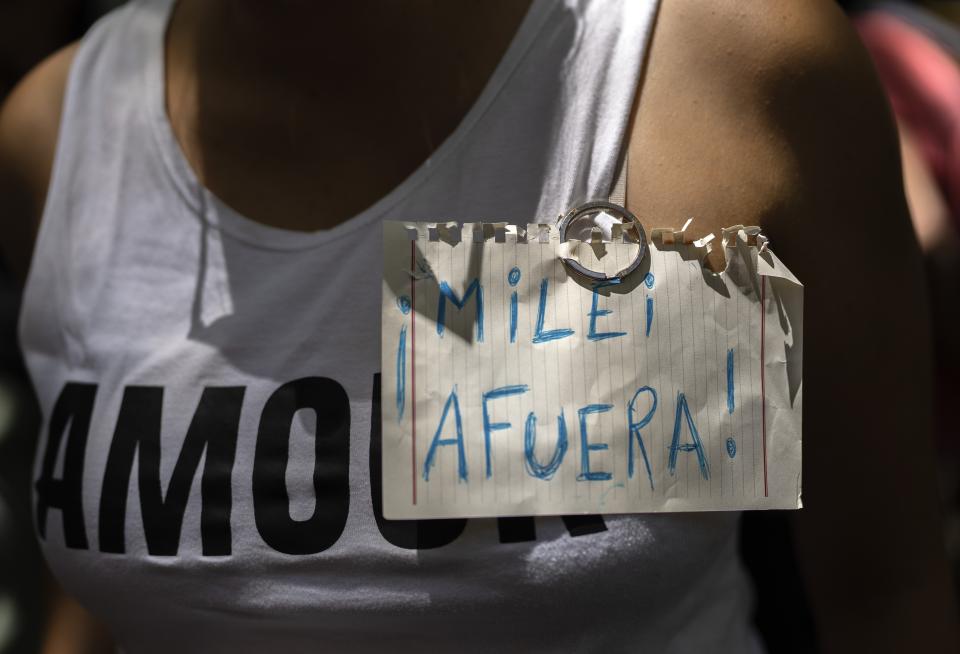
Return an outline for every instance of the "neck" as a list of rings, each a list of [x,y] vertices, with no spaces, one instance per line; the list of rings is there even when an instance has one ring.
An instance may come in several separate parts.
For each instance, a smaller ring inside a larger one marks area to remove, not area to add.
[[[258,72],[304,74],[316,79],[318,72],[348,66],[351,78],[386,79],[411,70],[434,71],[455,67],[466,77],[489,73],[491,60],[498,61],[529,5],[529,1],[508,0],[452,2],[441,0],[318,2],[310,0],[180,0],[183,13],[191,17],[203,38],[197,47],[210,51],[211,59],[227,69],[242,70],[244,75]]]
[[[436,0],[412,0],[408,3],[356,0],[336,6],[305,0],[178,0],[166,36],[166,102],[171,125],[189,161],[202,182],[241,213],[266,223],[296,229],[326,227],[363,209],[403,180],[450,134],[476,100],[514,36],[529,6],[529,0],[465,0],[455,3]],[[315,211],[321,199],[324,211]]]

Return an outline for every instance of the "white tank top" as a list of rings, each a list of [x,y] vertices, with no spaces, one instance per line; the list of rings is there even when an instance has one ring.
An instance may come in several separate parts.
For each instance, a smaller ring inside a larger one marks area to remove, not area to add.
[[[306,233],[271,228],[241,216],[199,184],[174,138],[164,108],[163,36],[171,10],[171,0],[135,1],[102,19],[83,40],[70,74],[54,169],[21,316],[21,342],[45,418],[34,467],[36,528],[50,566],[65,588],[107,624],[127,654],[356,651],[759,652],[750,622],[751,592],[737,555],[738,513],[716,513],[393,522],[380,512],[379,337],[381,220],[484,220],[538,223],[610,192],[656,10],[656,0],[535,0],[498,67],[469,113],[433,155],[395,189],[358,215],[329,230]]]

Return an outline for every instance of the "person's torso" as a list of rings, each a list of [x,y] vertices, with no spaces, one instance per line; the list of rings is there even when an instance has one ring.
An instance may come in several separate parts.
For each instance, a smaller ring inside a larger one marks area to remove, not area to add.
[[[174,138],[164,112],[162,39],[170,8],[168,0],[134,2],[106,18],[86,37],[72,68],[51,186],[21,315],[21,342],[45,417],[34,470],[37,526],[48,562],[67,590],[105,621],[128,653],[168,652],[441,650],[464,651],[752,651],[756,644],[749,623],[750,591],[736,552],[737,513],[680,514],[394,522],[380,513],[379,344],[381,220],[475,220],[544,223],[578,203],[608,195],[656,11],[655,0],[535,1],[488,85],[457,129],[417,171],[366,211],[329,230],[305,234],[268,227],[238,215],[198,183]]]

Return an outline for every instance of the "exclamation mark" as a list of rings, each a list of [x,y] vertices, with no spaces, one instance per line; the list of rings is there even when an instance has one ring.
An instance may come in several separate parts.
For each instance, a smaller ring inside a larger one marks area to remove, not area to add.
[[[735,407],[734,367],[734,349],[732,348],[727,351],[727,364],[726,368],[727,372],[727,404],[728,414],[733,414]]]
[[[405,407],[406,356],[406,341],[407,327],[404,323],[400,330],[398,341],[396,360],[396,385],[395,383],[396,404],[398,416],[398,422],[402,421]],[[401,296],[397,298],[397,305],[402,314],[406,315],[409,314],[411,307],[410,299],[406,296]]]
[[[732,348],[727,351],[727,364],[726,368],[727,376],[727,406],[728,414],[732,415],[735,408],[734,364],[734,356],[735,350]],[[725,444],[727,453],[730,459],[736,458],[737,448],[735,439],[732,436],[727,438]]]

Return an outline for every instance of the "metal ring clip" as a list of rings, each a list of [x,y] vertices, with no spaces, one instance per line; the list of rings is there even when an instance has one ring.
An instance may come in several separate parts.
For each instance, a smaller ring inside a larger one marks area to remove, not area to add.
[[[564,265],[570,270],[597,282],[608,282],[619,283],[638,267],[647,253],[647,243],[645,231],[637,218],[627,209],[619,205],[605,201],[594,201],[582,205],[573,209],[559,220],[559,234],[561,242],[565,242],[568,228],[575,220],[584,215],[601,211],[617,215],[626,221],[632,222],[637,232],[639,249],[636,258],[625,268],[611,276],[588,269],[575,260],[567,257],[561,258]]]

